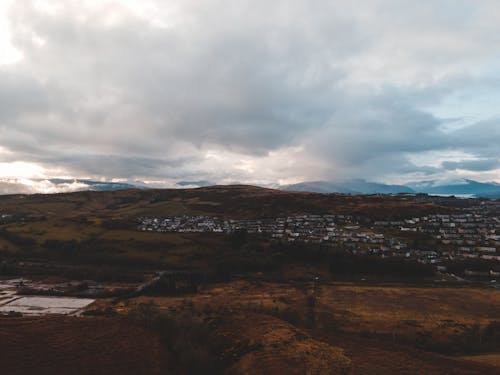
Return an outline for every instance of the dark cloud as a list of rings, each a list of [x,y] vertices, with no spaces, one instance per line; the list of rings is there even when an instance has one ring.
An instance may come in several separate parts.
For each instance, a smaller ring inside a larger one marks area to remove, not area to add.
[[[451,136],[456,147],[472,153],[480,157],[495,158],[500,158],[500,117],[486,121],[482,121],[473,125],[465,127],[453,132]]]
[[[478,160],[468,160],[456,162],[452,162],[448,161],[442,163],[443,167],[448,170],[457,170],[457,169],[473,171],[488,171],[500,168],[500,161],[497,159],[480,159]]]
[[[170,159],[165,160],[140,157],[132,157],[124,155],[71,155],[67,154],[56,158],[42,161],[50,166],[55,163],[82,175],[107,176],[120,176],[120,178],[125,178],[132,179],[138,176],[147,176],[166,175],[175,178],[182,177],[182,173],[179,173],[186,164],[195,162],[195,160],[186,158]]]
[[[8,126],[9,122],[21,116],[28,116],[37,113],[43,112],[47,110],[48,104],[47,98],[45,93],[39,82],[31,76],[7,69],[0,71],[0,115],[1,125]]]

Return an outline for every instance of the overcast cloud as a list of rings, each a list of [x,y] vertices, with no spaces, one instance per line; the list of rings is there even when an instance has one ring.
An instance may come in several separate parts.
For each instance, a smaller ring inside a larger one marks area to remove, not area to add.
[[[6,25],[0,29],[0,153],[0,178],[23,185],[22,180],[58,177],[152,181],[167,185],[179,180],[286,184],[306,180],[361,178],[383,182],[401,183],[421,179],[466,177],[500,182],[500,104],[500,64],[500,3],[496,0],[457,0],[285,1],[194,1],[18,0],[4,2],[0,9]],[[48,191],[47,187],[36,185],[25,189]],[[24,168],[10,168],[16,162]]]

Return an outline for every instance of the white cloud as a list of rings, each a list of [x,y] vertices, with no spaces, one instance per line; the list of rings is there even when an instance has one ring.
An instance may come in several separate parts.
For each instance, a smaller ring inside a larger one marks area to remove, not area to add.
[[[11,36],[9,20],[7,12],[10,7],[13,3],[13,0],[5,0],[0,3],[0,66],[7,64],[12,64],[19,61],[22,57],[22,53],[17,49],[13,45],[11,41]]]
[[[44,173],[44,169],[40,166],[33,163],[18,161],[14,162],[6,162],[0,163],[0,176],[7,178],[38,178],[43,177]]]

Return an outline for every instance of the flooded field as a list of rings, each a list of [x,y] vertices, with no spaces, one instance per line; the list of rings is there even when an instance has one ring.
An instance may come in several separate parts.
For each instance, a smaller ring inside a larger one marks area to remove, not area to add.
[[[19,283],[19,280],[2,280],[0,283],[0,314],[19,313],[26,315],[40,315],[53,314],[74,315],[78,314],[95,301],[94,299],[84,298],[64,297],[42,296],[21,296],[16,293],[16,287]]]

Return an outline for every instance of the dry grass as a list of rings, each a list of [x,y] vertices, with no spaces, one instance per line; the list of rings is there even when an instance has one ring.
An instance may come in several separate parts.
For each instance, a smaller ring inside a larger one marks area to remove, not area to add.
[[[224,337],[233,343],[225,355],[231,357],[237,357],[236,363],[231,366],[228,373],[239,374],[277,374],[281,373],[292,374],[347,374],[350,367],[350,361],[343,353],[341,349],[313,339],[302,331],[290,324],[268,315],[249,313],[225,316],[217,322],[217,334]]]
[[[435,354],[415,348],[410,342],[420,332],[432,331],[436,335],[442,335],[445,340],[454,337],[455,331],[449,327],[474,322],[478,319],[482,322],[498,319],[499,296],[495,291],[467,288],[460,289],[450,288],[367,287],[351,285],[338,285],[317,287],[316,329],[307,330],[306,338],[314,340],[305,344],[296,339],[299,325],[303,327],[308,313],[307,298],[312,292],[312,284],[300,285],[236,281],[229,284],[215,285],[197,294],[183,297],[142,297],[116,305],[117,312],[124,313],[137,304],[153,301],[159,305],[161,310],[175,315],[187,310],[197,314],[225,317],[220,330],[237,344],[234,350],[244,347],[245,355],[238,354],[239,358],[233,369],[241,373],[266,373],[284,373],[277,368],[283,368],[291,372],[304,373],[302,353],[313,353],[322,361],[327,357],[341,358],[337,348],[342,348],[351,362],[351,374],[465,374],[470,375],[496,374],[493,355],[462,358]],[[324,371],[319,363],[310,367],[320,369],[317,373]],[[319,342],[329,343],[329,347],[315,346]],[[448,329],[438,328],[446,319]],[[391,338],[397,327],[395,343]],[[283,320],[292,317],[292,324]],[[362,337],[366,332],[373,338]]]
[[[394,340],[414,341],[416,337],[423,334],[431,335],[439,340],[451,340],[472,325],[478,325],[483,328],[491,322],[500,320],[500,293],[494,290],[490,290],[474,288],[424,288],[388,287],[331,286],[322,287],[319,296],[318,312],[323,313],[328,317],[335,320],[338,327],[345,331],[392,336]]]
[[[497,367],[499,372],[500,372],[500,355],[499,353],[495,353],[493,354],[486,354],[470,356],[464,356],[460,358],[462,359],[492,366]]]
[[[39,317],[35,318],[0,318],[0,350],[2,354],[1,369],[2,374],[22,375],[27,374],[125,374],[165,374],[168,369],[168,352],[162,347],[159,337],[143,329],[121,323],[113,319],[61,317]]]
[[[131,190],[104,192],[84,192],[65,194],[22,196],[3,196],[0,201],[0,211],[25,215],[41,215],[49,217],[65,217],[77,215],[119,217],[133,217],[139,215],[167,215],[200,214],[225,215],[231,217],[256,217],[264,215],[279,216],[277,215],[305,212],[332,212],[352,214],[363,213],[375,216],[400,215],[404,214],[417,215],[433,212],[447,212],[451,209],[431,204],[417,204],[400,197],[354,196],[336,194],[332,195],[298,192],[288,192],[242,185],[238,186],[224,186],[195,189]]]
[[[80,241],[97,236],[103,232],[103,229],[97,226],[90,224],[83,224],[65,220],[54,220],[45,221],[31,222],[23,224],[12,224],[7,227],[10,232],[20,235],[33,238],[40,244],[47,240],[53,240],[68,241],[73,240]]]

